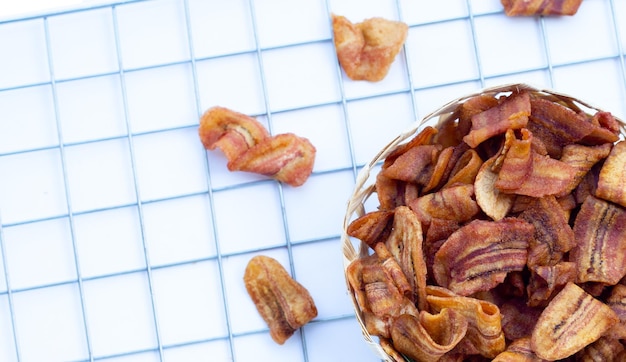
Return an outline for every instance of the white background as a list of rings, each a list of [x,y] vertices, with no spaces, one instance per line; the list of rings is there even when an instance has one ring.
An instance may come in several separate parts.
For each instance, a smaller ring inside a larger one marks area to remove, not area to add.
[[[626,47],[626,0],[585,0],[576,16],[559,18],[507,18],[498,0],[356,0],[300,1],[276,0],[160,0],[119,3],[85,3],[80,8],[43,15],[0,16],[0,358],[4,361],[342,361],[378,361],[362,339],[345,286],[339,237],[346,205],[358,170],[398,133],[448,101],[489,86],[517,81],[570,94],[624,118],[626,114],[624,54]],[[274,134],[290,132],[309,138],[318,150],[314,171],[305,185],[294,189],[257,175],[228,171],[221,151],[205,152],[196,135],[201,112],[216,104],[256,117]],[[244,288],[242,277],[246,262],[257,253],[275,257],[311,292],[319,311],[318,317],[281,346],[274,343]],[[353,82],[339,69],[333,47],[329,13],[333,12],[356,22],[374,16],[405,21],[410,27],[407,42],[383,82]]]

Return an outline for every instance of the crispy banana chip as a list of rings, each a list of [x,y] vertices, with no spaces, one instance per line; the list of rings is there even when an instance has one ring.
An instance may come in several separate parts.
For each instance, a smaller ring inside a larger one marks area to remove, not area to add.
[[[570,260],[577,264],[577,282],[581,283],[588,282],[599,282],[611,285],[617,284],[626,274],[626,222],[626,210],[618,206],[589,195],[582,205],[574,223],[573,229],[577,243],[570,253]]]
[[[493,157],[483,163],[478,172],[475,178],[474,185],[476,196],[476,201],[483,212],[494,220],[500,220],[504,218],[512,208],[515,199],[515,195],[501,192],[495,185],[498,179],[498,173],[494,172],[493,168],[498,157]]]
[[[332,15],[332,24],[334,35],[334,42],[339,62],[348,77],[354,80],[380,81],[386,76],[395,58],[402,48],[408,34],[408,27],[405,23],[379,18],[367,19],[360,23],[354,24],[342,16]]]
[[[504,281],[507,274],[512,271],[520,271],[525,268],[527,257],[527,249],[534,232],[534,226],[520,219],[508,218],[500,221],[473,220],[452,234],[436,253],[433,268],[435,279],[439,285],[445,287],[458,294],[466,296],[476,292],[489,290]]]
[[[438,146],[432,145],[420,145],[411,148],[397,158],[392,164],[382,170],[382,173],[389,178],[403,181],[416,183],[422,185],[426,185],[431,178],[432,172],[440,151]]]
[[[272,339],[279,344],[283,344],[298,329],[317,316],[317,309],[309,292],[299,283],[292,278],[278,261],[270,257],[259,255],[252,258],[247,265],[244,275],[245,286],[258,311],[269,327]]]
[[[449,308],[444,308],[438,313],[433,315],[425,311],[421,311],[418,317],[410,315],[402,315],[393,322],[391,333],[393,344],[398,351],[408,357],[416,361],[435,362],[439,361],[444,354],[450,351],[465,337],[468,327],[468,322],[464,315],[459,311]]]
[[[308,139],[296,135],[292,133],[284,133],[268,138],[263,142],[259,143],[229,163],[233,170],[251,172],[267,176],[295,187],[300,186],[306,181],[312,172],[316,153],[316,148],[312,145]]]
[[[501,316],[498,307],[494,304],[486,301],[468,297],[460,296],[445,288],[434,286],[427,286],[427,299],[432,309],[437,312],[440,312],[447,308],[455,310],[459,312],[467,319],[468,325],[466,336],[468,341],[476,350],[481,355],[488,358],[493,358],[505,349],[505,339],[501,324]]]
[[[470,184],[474,183],[478,173],[483,163],[483,162],[479,154],[473,149],[469,149],[463,153],[459,160],[455,162],[455,166],[451,171],[447,182],[444,187],[450,186],[459,183],[463,183]]]
[[[596,196],[623,206],[626,207],[626,141],[621,141],[614,145],[600,172],[596,194]]]
[[[427,308],[426,301],[426,278],[427,272],[423,249],[423,235],[421,225],[414,212],[407,206],[400,206],[394,211],[393,230],[385,242],[388,249],[398,262],[402,270],[407,277],[412,290],[411,291],[410,299],[415,302],[419,310],[424,310]]]
[[[569,186],[558,195],[559,196],[569,195],[580,183],[581,181],[594,165],[608,156],[613,146],[612,142],[596,146],[588,146],[577,144],[566,145],[563,149],[561,157],[561,161],[571,166],[575,169],[575,174]]]
[[[470,219],[480,211],[478,206],[473,198],[474,192],[474,186],[470,184],[457,184],[434,193],[430,193],[422,196],[413,201],[408,205],[413,211],[417,213],[419,219],[422,223],[429,224],[432,218],[437,218],[462,222]]]
[[[316,149],[309,140],[291,133],[280,134],[272,137],[260,122],[249,116],[221,107],[214,107],[207,110],[201,117],[198,131],[201,142],[206,149],[211,150],[220,148],[228,160],[227,167],[229,171],[242,171],[255,173],[267,176],[295,187],[300,186],[306,181],[312,172],[316,153]]]
[[[528,92],[523,92],[510,97],[496,106],[474,115],[471,118],[472,125],[471,130],[463,139],[470,147],[474,148],[484,141],[496,135],[505,133],[508,129],[518,129],[526,126],[531,110],[530,98]]]
[[[503,4],[506,16],[526,16],[549,15],[565,15],[572,16],[577,12],[583,0],[501,0],[502,6]]]
[[[624,357],[626,357],[624,345],[617,339],[603,336],[595,342],[589,345],[583,350],[576,354],[576,361],[585,362],[608,361],[624,361]]]
[[[567,215],[554,196],[548,196],[531,200],[528,206],[518,217],[534,225],[535,229],[534,235],[529,244],[529,251],[527,265],[530,267],[544,265],[554,265],[563,259],[563,255],[574,247],[575,243],[574,232],[570,226]]]
[[[491,362],[542,362],[543,360],[536,356],[532,350],[531,347],[530,337],[521,337],[523,338],[516,339],[508,346],[506,350],[495,357]]]
[[[555,297],[543,311],[531,336],[531,346],[534,352],[541,358],[552,361],[569,357],[600,338],[612,327],[619,322],[617,315],[605,304],[594,298],[574,283],[568,283]]]
[[[390,236],[393,221],[394,211],[382,210],[364,214],[364,215],[352,221],[347,228],[347,234],[360,240],[365,243],[373,249],[375,244],[379,242],[383,242]]]

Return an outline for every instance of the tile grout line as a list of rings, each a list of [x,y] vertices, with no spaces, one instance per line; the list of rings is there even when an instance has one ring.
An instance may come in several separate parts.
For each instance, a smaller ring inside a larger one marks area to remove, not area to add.
[[[214,191],[212,185],[212,181],[210,168],[210,164],[207,152],[205,150],[204,156],[206,171],[207,193],[209,208],[211,215],[211,221],[213,236],[213,243],[215,248],[216,256],[215,257],[219,275],[220,290],[222,295],[222,303],[224,310],[228,344],[231,361],[235,361],[235,351],[234,338],[227,289],[224,274],[224,263],[219,240],[219,231],[217,226],[216,213],[214,202]],[[197,115],[199,120],[203,113],[200,95],[197,72],[197,65],[194,51],[193,34],[191,28],[189,5],[188,0],[183,0],[186,25],[187,38],[191,62],[191,66]]]
[[[44,30],[48,64],[51,83],[51,89],[53,101],[54,114],[57,130],[57,136],[59,145],[58,148],[60,154],[64,188],[68,214],[67,216],[70,229],[73,256],[79,294],[87,351],[90,361],[93,361],[93,350],[88,321],[85,298],[84,285],[81,271],[76,239],[75,222],[72,207],[72,202],[65,148],[63,144],[63,136],[59,110],[58,93],[55,78],[51,39],[50,38],[50,31],[47,16],[44,20]]]
[[[117,57],[121,88],[123,106],[132,172],[134,190],[136,201],[137,211],[139,219],[141,240],[150,299],[152,311],[152,317],[154,324],[154,335],[156,339],[158,356],[160,361],[163,361],[163,347],[159,325],[157,307],[154,292],[154,285],[149,255],[146,240],[146,234],[143,207],[139,185],[139,180],[137,172],[137,164],[129,114],[128,105],[129,101],[126,86],[126,80],[121,51],[119,22],[117,16],[118,7],[112,6],[112,14],[113,28]]]

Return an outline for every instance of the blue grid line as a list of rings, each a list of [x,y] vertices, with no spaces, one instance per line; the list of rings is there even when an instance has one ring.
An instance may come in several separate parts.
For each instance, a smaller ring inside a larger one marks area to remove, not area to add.
[[[223,255],[219,241],[214,198],[214,189],[212,186],[211,174],[208,156],[205,152],[204,156],[206,171],[206,177],[208,201],[211,217],[211,223],[213,227],[213,243],[215,248],[216,254],[215,258],[217,265],[219,275],[220,291],[222,295],[222,300],[225,318],[226,330],[230,359],[235,362],[235,353],[234,338],[231,320],[231,314],[228,301],[228,295],[226,285],[224,278],[224,268]],[[199,87],[197,73],[197,60],[194,55],[193,36],[191,28],[191,23],[188,0],[183,1],[186,25],[186,30],[191,61],[196,110],[199,120],[203,113],[199,91]]]
[[[149,252],[146,244],[143,206],[136,167],[136,162],[133,138],[130,124],[128,108],[128,100],[126,86],[125,72],[122,65],[122,59],[119,30],[119,26],[117,16],[117,7],[113,5],[112,12],[112,17],[116,48],[116,52],[118,64],[123,104],[125,122],[131,162],[134,185],[134,191],[139,219],[141,240],[146,268],[145,271],[147,276],[155,335],[157,346],[158,355],[161,361],[163,360],[163,347],[161,339],[161,334],[159,326],[157,308],[155,300],[153,283],[152,268],[150,263]]]
[[[65,201],[67,205],[68,214],[67,216],[70,229],[70,235],[76,275],[80,301],[81,315],[83,322],[83,330],[85,334],[86,345],[88,354],[92,361],[92,347],[85,305],[84,288],[77,249],[75,230],[75,224],[73,215],[69,181],[68,182],[67,163],[65,149],[62,142],[63,138],[60,118],[59,113],[57,90],[54,73],[48,22],[48,18],[43,18],[44,24],[44,30],[48,65],[51,82],[51,88],[53,100],[54,117],[56,122],[60,156],[64,187],[65,191]]]

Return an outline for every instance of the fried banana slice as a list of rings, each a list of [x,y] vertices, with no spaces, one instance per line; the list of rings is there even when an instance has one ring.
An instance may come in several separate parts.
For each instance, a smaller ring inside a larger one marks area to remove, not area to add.
[[[533,225],[520,219],[512,218],[506,218],[500,221],[473,220],[452,234],[439,249],[435,255],[433,272],[438,285],[445,287],[460,295],[467,296],[480,291],[486,291],[503,282],[507,274],[512,271],[522,271],[526,265],[527,255],[527,249],[534,232]]]
[[[406,314],[399,317],[394,321],[391,329],[391,333],[393,344],[397,351],[410,358],[416,361],[433,362],[439,361],[442,356],[453,349],[465,336],[468,328],[468,322],[462,313],[450,308],[444,308],[438,313],[433,315],[425,311],[421,311],[418,317]]]
[[[572,16],[577,12],[583,0],[501,0],[502,6],[503,4],[506,16],[524,16],[547,15],[565,15]]]
[[[300,328],[317,316],[317,309],[313,300],[307,289],[292,278],[278,261],[270,257],[259,255],[254,257],[248,262],[244,275],[244,282],[247,290],[261,316],[268,325],[272,339],[278,344],[282,344]]]
[[[373,249],[375,244],[379,242],[384,242],[390,235],[392,227],[394,211],[380,210],[367,213],[351,222],[348,226],[347,231],[348,235],[359,239]]]
[[[505,351],[496,356],[491,362],[540,362],[544,361],[535,355],[531,348],[530,341],[530,337],[523,337],[513,341],[512,343],[508,345]]]
[[[389,251],[397,261],[411,286],[412,292],[410,298],[417,306],[419,310],[423,310],[427,309],[426,298],[426,281],[427,271],[423,248],[423,236],[421,224],[412,210],[406,206],[401,206],[395,209],[392,231],[385,243]]]
[[[312,172],[316,153],[316,149],[309,140],[291,133],[280,134],[272,137],[260,122],[249,116],[221,107],[214,107],[207,110],[201,118],[198,131],[201,142],[206,149],[211,150],[220,148],[228,160],[227,166],[230,171],[242,171],[260,174],[270,177],[295,187],[300,186],[306,181]]]
[[[334,35],[334,42],[339,62],[348,77],[353,80],[365,80],[375,82],[385,78],[395,58],[400,51],[408,35],[408,27],[405,23],[379,18],[372,18],[356,24],[351,23],[348,19],[342,16],[332,15],[332,24]]]
[[[457,184],[434,193],[430,193],[422,196],[414,200],[408,205],[418,216],[418,218],[422,223],[429,224],[431,219],[436,218],[459,221],[466,221],[470,219],[480,211],[478,206],[473,198],[474,192],[474,186],[471,184]]]
[[[482,164],[475,178],[474,185],[477,203],[486,215],[497,221],[503,219],[508,213],[513,205],[515,199],[515,195],[501,192],[495,185],[498,179],[498,173],[493,171],[493,167],[496,161],[496,157],[492,157]]]
[[[577,282],[581,283],[588,282],[599,282],[611,285],[617,284],[626,274],[626,227],[626,212],[623,208],[592,196],[588,196],[583,203],[575,220],[573,230],[577,243],[570,253],[570,260],[577,264]]]
[[[436,312],[440,312],[447,308],[455,310],[459,312],[467,319],[468,325],[467,331],[465,339],[479,355],[489,358],[493,358],[505,350],[505,337],[502,330],[501,319],[502,317],[498,307],[494,304],[487,301],[469,297],[460,296],[445,288],[434,286],[427,286],[427,299],[432,309]]]
[[[528,93],[522,92],[508,98],[496,106],[474,115],[471,118],[471,130],[463,139],[470,147],[474,148],[484,141],[496,135],[502,134],[511,129],[519,129],[525,127],[528,121],[528,118],[531,113],[531,108],[530,97]]]
[[[568,283],[552,300],[541,314],[531,337],[531,346],[536,355],[544,359],[552,361],[566,358],[574,354],[600,338],[612,327],[619,322],[617,315],[610,307],[588,294],[581,288],[573,283]]]
[[[201,142],[206,149],[211,150],[218,148],[222,151],[228,160],[228,168],[232,171],[232,162],[245,152],[259,143],[270,137],[269,133],[263,125],[255,119],[244,114],[222,107],[212,107],[205,112],[201,117],[198,131]]]
[[[621,141],[614,145],[601,169],[596,192],[597,197],[613,202],[626,207],[626,141]]]
[[[316,153],[316,148],[311,144],[309,140],[291,133],[286,133],[277,135],[257,144],[231,163],[233,170],[250,172],[264,175],[285,183],[295,187],[300,186],[306,181],[312,172]]]

